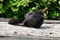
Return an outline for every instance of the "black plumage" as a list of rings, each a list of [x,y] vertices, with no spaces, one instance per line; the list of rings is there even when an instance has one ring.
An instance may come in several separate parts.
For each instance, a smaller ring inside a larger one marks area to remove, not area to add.
[[[44,20],[44,12],[47,10],[47,8],[44,9],[41,9],[41,10],[35,12],[30,12],[25,15],[25,19],[22,19],[21,20],[19,19],[19,20],[17,20],[15,19],[15,20],[13,20],[12,19],[9,21],[9,24],[19,24],[20,26],[27,26],[28,27],[40,28],[43,23]],[[20,21],[21,21],[21,22]],[[19,22],[20,22],[20,23]]]

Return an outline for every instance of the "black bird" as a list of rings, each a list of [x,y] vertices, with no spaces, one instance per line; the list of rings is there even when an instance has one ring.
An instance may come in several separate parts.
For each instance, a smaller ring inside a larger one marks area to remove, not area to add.
[[[29,27],[40,28],[43,23],[44,19],[44,12],[49,8],[45,7],[47,8],[41,9],[38,11],[34,12],[30,12],[25,15],[25,19],[12,19],[7,23],[12,24],[17,24],[21,26],[25,26]]]

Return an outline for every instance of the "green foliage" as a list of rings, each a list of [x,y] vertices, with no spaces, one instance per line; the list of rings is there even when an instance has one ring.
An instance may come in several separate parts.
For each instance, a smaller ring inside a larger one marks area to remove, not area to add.
[[[37,11],[37,10],[45,8],[47,5],[48,7],[47,3],[50,2],[48,0],[0,0],[0,2],[3,2],[1,3],[0,4],[0,14],[4,14],[6,16],[4,17],[15,18],[23,18],[26,13],[29,12]],[[46,20],[47,19],[58,19],[59,17],[59,12],[60,4],[60,0],[50,0],[51,5],[50,3],[50,6],[47,8],[49,8],[46,12],[44,15],[46,16],[44,16]]]

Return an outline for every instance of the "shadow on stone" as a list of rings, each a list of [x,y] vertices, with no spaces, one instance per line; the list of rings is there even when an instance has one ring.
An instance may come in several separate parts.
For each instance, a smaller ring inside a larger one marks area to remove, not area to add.
[[[54,27],[51,26],[43,26],[39,29],[50,29]]]
[[[3,38],[10,37],[12,36],[0,36],[0,38]]]

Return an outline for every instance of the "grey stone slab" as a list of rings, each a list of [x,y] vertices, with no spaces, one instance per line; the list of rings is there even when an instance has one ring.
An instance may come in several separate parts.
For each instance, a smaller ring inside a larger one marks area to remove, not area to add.
[[[60,24],[60,20],[44,20],[44,23],[47,24]]]
[[[27,36],[23,36],[15,37],[17,36],[12,37],[8,37],[7,36],[3,37],[0,37],[0,40],[60,40],[60,38],[58,37],[51,37],[53,38],[49,37],[37,37]]]
[[[0,22],[7,22],[12,18],[0,18]]]
[[[22,26],[9,25],[8,22],[10,20],[10,18],[8,19],[8,18],[0,18],[0,40],[60,40],[60,24],[59,23],[60,23],[60,20],[44,20],[44,23],[49,23],[49,24],[44,24],[41,26],[41,28],[37,29],[36,28],[22,27]],[[50,33],[52,33],[51,35]],[[51,23],[51,24],[50,24]],[[57,23],[58,23],[58,24]],[[16,33],[17,32],[17,33]]]

